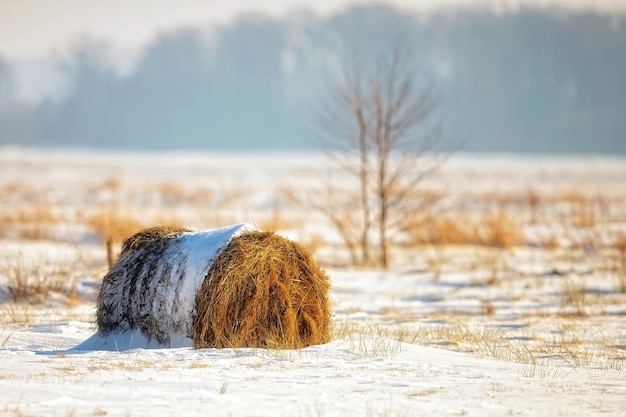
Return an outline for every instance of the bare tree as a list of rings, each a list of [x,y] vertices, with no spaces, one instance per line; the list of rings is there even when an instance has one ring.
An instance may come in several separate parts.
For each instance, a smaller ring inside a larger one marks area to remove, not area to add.
[[[328,183],[325,203],[309,199],[309,204],[327,217],[342,237],[354,264],[387,268],[389,264],[390,250],[395,234],[408,229],[425,207],[433,204],[433,200],[424,198],[419,191],[420,183],[441,165],[446,155],[441,148],[442,141],[439,126],[433,126],[427,121],[437,102],[432,88],[418,89],[416,76],[408,64],[408,51],[404,42],[398,41],[372,65],[357,56],[342,68],[342,80],[331,89],[329,99],[320,113],[321,136],[324,152],[343,170],[353,176],[358,185],[357,189],[337,191],[340,186],[333,182]]]

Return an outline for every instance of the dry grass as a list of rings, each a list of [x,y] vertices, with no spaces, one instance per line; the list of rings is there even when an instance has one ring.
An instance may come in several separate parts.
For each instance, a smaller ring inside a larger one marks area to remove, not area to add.
[[[20,400],[15,403],[5,403],[0,410],[0,414],[5,417],[31,417],[40,416],[40,413],[34,414],[24,411]],[[77,417],[77,414],[73,408],[70,408],[64,411],[58,409],[54,409],[54,413],[50,415],[68,417]],[[90,415],[95,416],[104,416],[107,414],[104,410],[97,409]]]
[[[13,301],[17,303],[29,303],[33,304],[45,302],[51,292],[62,294],[71,302],[77,301],[76,288],[77,282],[72,277],[72,272],[65,267],[57,264],[51,261],[45,261],[41,263],[28,262],[25,257],[21,254],[9,261],[3,266],[1,271],[7,276],[8,282],[8,290]]]
[[[62,219],[52,208],[49,204],[37,203],[32,205],[9,210],[4,210],[0,217],[0,237],[14,235],[20,238],[30,240],[42,240],[51,237],[51,228]]]
[[[12,329],[14,330],[8,331],[4,329],[0,330],[0,348],[4,348],[7,344],[13,335],[17,330],[17,328]]]
[[[564,280],[562,288],[562,305],[573,307],[576,314],[581,315],[585,315],[585,308],[587,300],[587,288],[584,279],[569,277]]]
[[[348,341],[350,345],[350,351],[360,356],[374,357],[378,359],[385,359],[393,357],[403,349],[403,343],[427,345],[462,352],[472,352],[480,355],[517,363],[530,364],[538,363],[533,354],[523,341],[508,338],[506,332],[500,329],[480,326],[472,326],[460,321],[442,322],[436,325],[405,325],[400,322],[388,324],[377,322],[365,322],[345,319],[336,321],[333,325],[333,338]]]
[[[170,205],[179,202],[185,198],[187,194],[186,190],[179,183],[173,182],[165,182],[157,185],[157,191],[161,196],[166,204]]]
[[[529,223],[533,224],[537,222],[538,218],[538,212],[540,207],[542,203],[542,197],[538,191],[533,188],[528,188],[526,195],[526,204],[529,212]]]
[[[273,210],[270,216],[266,216],[256,219],[254,219],[253,223],[259,230],[268,231],[274,231],[272,232],[288,230],[296,227],[296,224],[287,216],[277,209],[273,209]],[[314,237],[310,239],[310,240],[314,240]]]
[[[140,356],[129,356],[121,355],[116,357],[112,356],[104,357],[93,360],[90,366],[100,370],[118,370],[122,369],[126,371],[135,372],[142,372],[149,369],[163,371],[176,368],[180,365],[170,358],[157,358],[159,359],[144,358]],[[76,372],[85,372],[84,367],[79,367]]]
[[[477,234],[479,238],[479,242],[484,245],[501,248],[508,248],[523,243],[523,236],[521,230],[508,213],[502,209],[496,212],[484,214],[481,221],[482,227],[477,228]]]
[[[570,220],[572,226],[583,228],[593,228],[597,223],[597,201],[574,191],[568,195],[564,195],[562,198],[570,204],[570,211],[571,215]]]
[[[59,220],[59,216],[54,213],[50,205],[41,203],[36,203],[26,207],[22,207],[12,210],[4,211],[0,217],[0,222],[23,223],[53,223]]]
[[[498,284],[504,276],[508,268],[508,264],[505,255],[505,250],[498,248],[485,248],[482,250],[476,250],[474,255],[471,268],[475,270],[470,277],[470,284],[476,286],[490,286]]]
[[[333,323],[333,339],[348,341],[351,352],[359,356],[383,359],[392,357],[403,350],[403,343],[426,345],[461,352],[468,352],[517,364],[520,375],[529,377],[554,378],[570,372],[573,367],[591,367],[623,373],[626,369],[624,354],[626,343],[625,337],[605,336],[596,332],[593,324],[570,319],[562,320],[555,319],[553,331],[542,335],[531,333],[524,337],[514,337],[506,329],[478,324],[470,324],[465,320],[441,317],[433,323],[412,323],[394,322],[385,324],[378,321],[365,321],[346,318],[337,320]]]
[[[618,258],[616,270],[617,276],[618,286],[618,291],[622,293],[626,293],[626,233],[617,236],[614,246],[618,253]]]
[[[377,359],[387,359],[392,358],[402,351],[404,339],[404,333],[398,330],[401,326],[390,326],[377,322],[364,322],[352,320],[334,320],[332,330],[333,339],[346,341],[348,344],[348,350],[353,354],[360,357],[369,357]]]
[[[249,232],[232,240],[213,263],[196,297],[197,314],[194,318],[193,335],[195,348],[220,347],[300,348],[314,344],[322,344],[330,341],[330,306],[327,298],[330,284],[328,276],[316,265],[308,251],[298,244],[269,232]]]
[[[3,324],[28,324],[34,321],[34,314],[33,309],[31,305],[26,303],[6,303],[0,311],[0,322]],[[6,345],[6,340],[4,342]]]
[[[434,251],[427,256],[425,261],[426,263],[426,268],[432,273],[433,277],[433,281],[438,282],[441,278],[444,268],[450,261],[449,257],[444,250],[437,246],[434,247]]]
[[[103,209],[87,219],[87,224],[99,234],[105,240],[109,239],[114,242],[121,242],[128,237],[138,232],[141,228],[141,222],[135,217],[124,214],[121,210],[115,209]]]
[[[473,352],[481,355],[518,363],[536,363],[536,359],[525,344],[519,340],[509,339],[505,331],[501,329],[470,325],[461,321],[456,320],[452,321],[442,321],[438,324],[421,326],[416,330],[399,329],[398,336],[407,343],[418,343],[436,346],[458,351]]]
[[[476,245],[503,248],[509,248],[523,243],[523,235],[520,227],[503,209],[495,212],[488,212],[481,215],[476,219],[461,214],[441,216],[431,216],[415,225],[410,232],[412,243],[418,245],[424,244],[441,245]]]

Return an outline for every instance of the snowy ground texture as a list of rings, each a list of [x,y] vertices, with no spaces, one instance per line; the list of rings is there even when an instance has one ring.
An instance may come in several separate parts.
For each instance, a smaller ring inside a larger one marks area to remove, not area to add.
[[[552,197],[557,189],[580,193],[542,205],[534,222],[526,222],[521,207],[507,205],[525,234],[526,243],[505,248],[430,245],[404,248],[389,272],[344,268],[333,231],[318,217],[276,206],[277,189],[291,181],[307,187],[324,165],[303,156],[99,155],[0,148],[0,182],[3,186],[0,203],[0,415],[15,416],[433,416],[626,416],[626,294],[619,255],[609,244],[617,232],[626,230],[626,159],[544,159],[456,157],[437,179],[456,195],[475,196],[525,193],[528,187]],[[326,268],[333,282],[334,326],[332,343],[300,350],[151,348],[97,350],[83,343],[93,335],[97,283],[107,269],[105,247],[86,219],[108,208],[137,214],[136,219],[172,219],[198,230],[246,221],[260,227],[277,215],[288,219],[281,232],[298,240],[313,242],[311,229],[326,237],[315,251],[321,262],[334,256]],[[49,276],[63,279],[38,302],[14,302],[8,288],[23,279],[46,284]],[[600,195],[609,212],[572,226],[565,219],[570,210]]]
[[[564,364],[559,358],[517,361],[515,351],[509,359],[486,358],[479,354],[456,352],[414,343],[399,342],[394,331],[399,329],[406,334],[420,323],[392,324],[387,331],[381,323],[389,321],[366,312],[353,315],[357,325],[380,326],[380,331],[348,332],[344,337],[322,346],[313,346],[297,351],[281,351],[254,349],[137,349],[122,351],[77,350],[73,348],[93,334],[88,305],[72,309],[69,319],[53,320],[44,324],[18,324],[3,326],[2,336],[0,394],[4,413],[20,415],[117,415],[312,416],[351,416],[356,415],[389,416],[451,415],[498,416],[512,415],[535,416],[573,416],[620,415],[626,411],[626,381],[623,368],[617,371],[597,365]],[[419,312],[422,301],[402,295],[434,288],[418,276],[343,273],[335,274],[337,291],[352,294],[344,298],[378,311],[377,305],[386,302],[412,304]],[[386,288],[397,295],[385,297],[375,293],[377,288]],[[355,281],[372,290],[358,294]],[[454,295],[446,303],[453,309]],[[339,313],[338,322],[346,318]]]
[[[503,416],[509,415],[546,416],[567,415],[571,416],[620,415],[626,410],[626,386],[623,376],[585,367],[575,369],[515,364],[509,361],[480,358],[475,355],[366,337],[356,342],[337,340],[326,345],[309,347],[299,351],[226,350],[178,348],[174,349],[132,350],[123,352],[62,350],[80,342],[92,333],[89,325],[74,321],[17,328],[10,344],[0,352],[3,413],[22,415],[118,415],[307,416],[343,416],[366,415],[399,416],[448,415]]]

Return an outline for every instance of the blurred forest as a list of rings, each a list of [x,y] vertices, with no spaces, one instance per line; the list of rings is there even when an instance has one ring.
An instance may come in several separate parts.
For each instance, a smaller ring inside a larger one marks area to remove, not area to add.
[[[515,12],[499,13],[479,9],[422,14],[408,14],[387,6],[354,7],[326,18],[302,11],[278,20],[260,15],[243,15],[228,25],[216,27],[188,27],[160,34],[145,48],[132,67],[122,72],[116,65],[111,46],[104,40],[82,38],[54,63],[66,81],[61,92],[34,103],[16,99],[16,68],[10,60],[0,57],[0,144],[107,149],[306,149],[316,146],[317,110],[341,76],[341,63],[356,53],[375,56],[401,34],[410,47],[413,63],[423,85],[433,87],[440,96],[434,115],[442,123],[445,137],[463,140],[463,151],[570,153],[626,153],[626,16],[553,10],[521,9]]]

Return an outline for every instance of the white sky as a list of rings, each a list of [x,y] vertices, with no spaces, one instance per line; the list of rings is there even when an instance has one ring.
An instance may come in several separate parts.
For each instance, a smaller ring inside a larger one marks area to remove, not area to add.
[[[323,15],[334,12],[356,3],[375,3],[371,0],[231,0],[227,1],[209,0],[0,0],[0,56],[17,59],[41,58],[55,51],[63,50],[72,39],[84,35],[107,39],[119,47],[128,49],[129,53],[150,41],[157,32],[183,25],[196,24],[226,23],[239,13],[254,11],[280,16],[293,10],[307,8]],[[626,0],[386,0],[377,3],[394,4],[401,9],[424,10],[445,6],[465,6],[485,3],[495,7],[514,7],[520,3],[537,6],[563,5],[570,8],[590,8],[605,11],[626,10]]]

